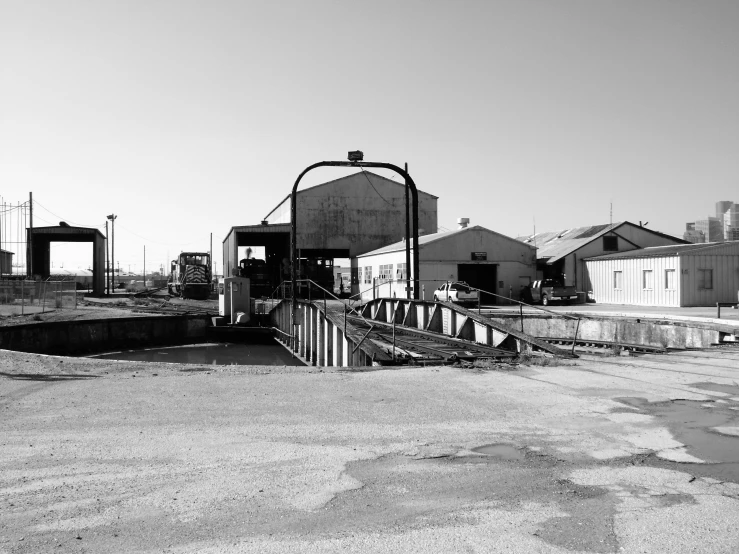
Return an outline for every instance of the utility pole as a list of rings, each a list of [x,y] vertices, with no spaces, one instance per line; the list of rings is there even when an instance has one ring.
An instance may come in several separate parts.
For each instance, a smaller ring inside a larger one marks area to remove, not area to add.
[[[105,234],[106,238],[105,245],[106,250],[105,255],[105,288],[109,296],[110,292],[110,263],[109,254],[108,227],[108,223],[106,219],[105,224]]]
[[[111,214],[107,216],[107,220],[111,220],[111,234],[112,236],[111,259],[113,267],[112,282],[112,286],[114,292],[115,289],[115,267],[114,244],[114,222],[116,218],[117,220],[117,215]]]
[[[29,192],[29,198],[30,222],[29,220],[30,230],[28,236],[27,265],[27,275],[33,279],[33,210],[33,203],[32,192]]]

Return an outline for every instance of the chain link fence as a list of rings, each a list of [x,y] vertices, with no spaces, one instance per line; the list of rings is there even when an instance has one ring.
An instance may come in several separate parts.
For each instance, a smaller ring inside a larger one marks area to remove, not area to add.
[[[48,310],[63,309],[77,309],[77,287],[75,281],[41,281],[14,279],[2,279],[0,283],[0,314],[5,315],[21,315],[25,313],[43,313]]]

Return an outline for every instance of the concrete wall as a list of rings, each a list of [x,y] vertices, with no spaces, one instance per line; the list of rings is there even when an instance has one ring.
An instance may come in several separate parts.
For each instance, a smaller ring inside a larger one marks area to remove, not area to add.
[[[210,324],[210,318],[206,316],[152,316],[66,322],[53,322],[4,327],[0,327],[0,348],[5,349],[44,354],[73,355],[100,353],[120,349],[185,343],[205,337],[207,328]]]
[[[353,175],[307,189],[298,191],[297,212],[297,247],[301,249],[345,249],[353,256],[373,250],[402,239],[405,235],[405,185],[369,172]],[[437,198],[419,190],[419,228],[424,230],[426,234],[437,232]],[[289,197],[267,216],[269,224],[290,222],[290,198]]]
[[[660,321],[589,317],[581,320],[577,335],[579,339],[654,346],[669,348],[704,348],[720,341],[721,331],[708,325],[693,324],[680,322],[664,322]],[[523,332],[537,337],[560,338],[571,338],[575,336],[576,321],[552,316],[532,316],[527,314],[523,323]],[[490,317],[494,321],[516,330],[521,330],[521,321],[518,315]]]

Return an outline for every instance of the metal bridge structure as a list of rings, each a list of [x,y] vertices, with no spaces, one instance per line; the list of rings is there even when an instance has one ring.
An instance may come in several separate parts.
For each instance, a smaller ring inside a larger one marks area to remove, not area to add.
[[[269,312],[270,321],[280,340],[308,364],[318,366],[363,367],[376,365],[427,364],[445,364],[484,358],[499,361],[510,361],[526,352],[538,351],[543,354],[567,358],[578,357],[570,351],[496,322],[455,304],[411,299],[379,298],[356,307],[340,300],[298,300],[293,321],[293,301],[289,299],[279,301]]]

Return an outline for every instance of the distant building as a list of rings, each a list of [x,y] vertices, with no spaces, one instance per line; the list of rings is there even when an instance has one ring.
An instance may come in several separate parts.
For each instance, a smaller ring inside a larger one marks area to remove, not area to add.
[[[705,242],[722,242],[724,238],[723,220],[719,220],[718,218],[709,216],[708,218],[695,221],[695,229],[702,232],[705,238]]]
[[[686,223],[686,230],[683,235],[683,239],[691,243],[704,243],[706,242],[704,233],[695,229],[695,222]]]
[[[732,201],[720,201],[716,203],[716,218],[722,220],[725,213],[733,206],[734,202]]]
[[[686,224],[686,231],[683,237],[690,242],[696,243],[721,242],[727,240],[737,240],[729,237],[736,237],[735,229],[739,229],[739,206],[732,201],[718,201],[715,205],[716,216],[712,216]]]
[[[14,253],[0,248],[0,274],[8,274],[12,273],[12,261]]]
[[[723,213],[723,222],[724,236],[725,240],[739,240],[736,238],[739,231],[739,204],[733,204]]]

